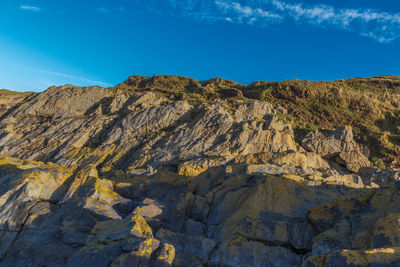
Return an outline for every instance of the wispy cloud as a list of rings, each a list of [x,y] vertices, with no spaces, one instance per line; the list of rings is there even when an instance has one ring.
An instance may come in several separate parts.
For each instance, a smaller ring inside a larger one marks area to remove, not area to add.
[[[222,14],[226,15],[225,20],[231,22],[244,23],[252,25],[258,22],[265,23],[265,21],[269,22],[280,21],[283,19],[282,16],[273,12],[269,11],[259,8],[254,8],[249,6],[243,5],[237,2],[215,1],[215,4],[218,8]]]
[[[32,11],[37,12],[42,11],[42,8],[38,7],[39,6],[25,5],[21,5],[20,4],[19,9],[24,10]]]
[[[71,75],[63,73],[44,70],[32,68],[30,69],[36,72],[52,76],[55,76],[65,78],[72,80],[74,80],[74,82],[83,82],[87,84],[93,85],[97,85],[105,87],[108,87],[112,86],[111,84],[99,81],[92,80],[82,77]]]
[[[298,22],[313,24],[321,26],[331,26],[343,29],[349,31],[356,32],[361,35],[371,38],[382,43],[387,43],[395,40],[400,37],[400,14],[393,14],[385,12],[381,12],[370,9],[360,9],[334,8],[333,6],[323,5],[306,6],[302,3],[289,3],[277,0],[273,0],[272,3],[273,7],[283,13],[286,18],[293,19]]]
[[[125,7],[121,6],[116,6],[118,7],[101,7],[95,8],[96,11],[104,14],[108,14],[116,12],[125,13],[127,11]]]
[[[103,7],[99,7],[95,9],[97,11],[104,14],[108,14],[111,13],[111,10],[107,8]]]
[[[137,9],[145,9],[148,11],[159,14],[165,14],[203,21],[210,23],[218,21],[224,21],[229,23],[246,24],[265,28],[285,23],[300,24],[308,24],[313,27],[332,28],[350,32],[367,37],[381,43],[388,43],[400,38],[400,14],[385,12],[373,9],[341,8],[330,5],[322,4],[306,4],[306,1],[297,0],[146,0],[145,4],[140,0],[129,0],[135,5]]]

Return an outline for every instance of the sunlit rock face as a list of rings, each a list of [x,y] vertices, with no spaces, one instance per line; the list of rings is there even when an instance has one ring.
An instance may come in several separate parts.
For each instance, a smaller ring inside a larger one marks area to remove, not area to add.
[[[265,101],[245,98],[234,82],[218,79],[202,82],[175,76],[138,77],[133,75],[127,82],[112,88],[63,86],[50,88],[39,94],[0,93],[1,113],[0,134],[0,266],[387,266],[400,266],[400,174],[394,169],[379,169],[370,167],[368,144],[361,144],[356,141],[351,127],[320,131],[309,131],[300,137],[295,135],[284,108]]]

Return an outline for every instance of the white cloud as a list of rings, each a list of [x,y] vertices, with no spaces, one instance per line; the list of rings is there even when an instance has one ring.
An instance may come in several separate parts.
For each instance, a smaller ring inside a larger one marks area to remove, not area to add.
[[[57,84],[57,82],[51,81],[44,79],[37,78],[36,80],[40,85],[44,85],[42,86],[46,88],[56,85],[54,84]],[[31,86],[31,88],[33,88],[36,86]]]
[[[20,5],[19,9],[24,10],[32,11],[37,12],[42,11],[42,9],[40,7],[28,5]]]
[[[79,81],[82,82],[87,83],[91,85],[97,85],[105,87],[111,87],[112,85],[104,82],[91,80],[86,78],[57,72],[32,68],[30,69],[36,72],[52,76],[56,76],[65,78],[77,81],[78,83]]]
[[[387,43],[395,40],[400,37],[400,14],[392,14],[385,12],[381,12],[370,9],[358,9],[336,8],[326,5],[322,5],[306,6],[302,3],[293,4],[278,0],[272,0],[272,5],[289,19],[291,18],[300,22],[314,24],[324,26],[331,26],[349,31],[356,32],[360,35],[368,37],[382,43]]]
[[[338,24],[344,26],[346,26],[354,22],[365,23],[371,22],[384,23],[400,23],[400,14],[391,14],[384,12],[379,12],[369,9],[364,10],[362,9],[336,9],[332,6],[322,5],[311,6],[305,7],[303,3],[291,4],[277,0],[273,0],[272,4],[279,10],[286,13],[291,18],[310,20],[308,22]]]
[[[282,0],[250,0],[246,1],[215,0],[213,1],[202,1],[214,4],[214,7],[210,6],[206,11],[199,10],[198,12],[202,12],[207,14],[207,16],[196,16],[204,20],[214,21],[218,20],[241,24],[247,24],[262,27],[268,27],[272,24],[276,24],[291,20],[297,24],[304,24],[305,23],[320,27],[332,27],[347,31],[353,32],[359,35],[367,37],[381,43],[388,43],[400,38],[400,13],[396,14],[369,9],[335,8],[337,7],[321,4],[307,5],[301,2],[295,3]],[[187,0],[179,2],[190,7],[191,12],[199,5],[197,0]],[[170,7],[177,7],[177,2],[173,0],[169,0],[170,3],[175,3]]]
[[[94,9],[99,12],[104,14],[108,14],[112,12],[108,9],[103,7],[99,7],[99,8]]]
[[[264,22],[274,20],[279,22],[282,18],[281,16],[275,13],[259,8],[255,8],[248,6],[242,5],[238,2],[234,2],[218,1],[218,0],[214,3],[222,14],[229,16],[224,19],[230,22],[246,23],[252,25],[259,21]]]
[[[145,0],[129,0],[134,7],[129,10],[141,10],[154,13],[181,17],[211,23],[219,21],[230,23],[245,24],[263,28],[266,28],[283,23],[308,24],[314,27],[333,28],[354,33],[374,40],[381,43],[388,43],[400,38],[400,14],[385,12],[373,9],[349,8],[339,8],[331,5],[323,4],[324,0],[320,0],[321,4],[305,4],[311,1],[299,0]]]
[[[110,8],[106,7],[101,7],[95,8],[96,11],[104,14],[109,14],[115,12],[127,13],[126,12],[126,8],[121,6],[117,6],[119,7],[114,7]]]

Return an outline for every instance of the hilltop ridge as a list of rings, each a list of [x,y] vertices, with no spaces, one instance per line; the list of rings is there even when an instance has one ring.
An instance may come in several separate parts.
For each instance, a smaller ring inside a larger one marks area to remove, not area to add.
[[[253,99],[267,101],[287,110],[287,114],[278,114],[282,119],[291,124],[295,132],[296,138],[301,137],[312,130],[332,130],[351,125],[358,141],[370,147],[372,151],[371,158],[377,166],[400,167],[400,129],[395,125],[400,125],[400,77],[393,75],[389,75],[366,78],[355,78],[332,81],[311,81],[292,80],[277,82],[256,81],[248,85],[239,84],[233,81],[217,78],[204,81],[198,81],[191,78],[173,75],[158,75],[151,77],[133,75],[121,84],[95,92],[97,98],[108,99],[115,96],[139,92],[151,91],[155,94],[176,100],[184,100],[194,105],[213,101],[219,98],[227,101],[229,108],[248,99]],[[58,87],[52,87],[45,91],[77,89],[76,95],[80,95],[80,87],[69,85]],[[89,91],[101,87],[87,87]],[[7,91],[7,95],[13,96],[12,91]],[[19,97],[13,101],[19,101],[24,98]],[[87,91],[85,97],[92,97]],[[74,100],[66,103],[73,104]],[[15,95],[22,95],[16,91]]]

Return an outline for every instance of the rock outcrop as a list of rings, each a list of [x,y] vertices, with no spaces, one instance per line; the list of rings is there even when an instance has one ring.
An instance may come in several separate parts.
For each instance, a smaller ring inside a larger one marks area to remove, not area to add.
[[[354,141],[352,129],[350,126],[346,126],[344,129],[331,132],[326,135],[320,132],[313,132],[307,135],[301,142],[302,147],[311,152],[315,152],[329,158],[335,158],[334,160],[338,163],[344,165],[349,171],[358,172],[361,167],[369,167],[370,163],[367,157],[369,154],[368,148],[364,148]]]
[[[166,76],[147,78],[132,76],[127,82],[112,88],[63,86],[50,88],[43,93],[1,98],[3,111],[0,123],[0,266],[321,266],[396,266],[400,264],[400,173],[393,169],[381,170],[370,166],[368,147],[355,142],[351,128],[310,132],[297,144],[291,124],[284,120],[287,110],[265,101],[247,99],[235,90],[236,83],[219,79],[200,82],[184,77]],[[211,101],[197,101],[200,93],[211,95],[226,90]]]

